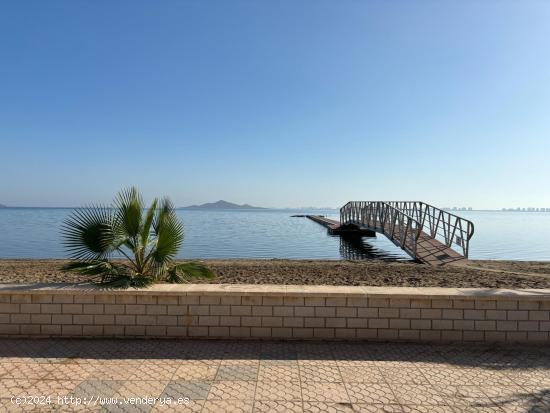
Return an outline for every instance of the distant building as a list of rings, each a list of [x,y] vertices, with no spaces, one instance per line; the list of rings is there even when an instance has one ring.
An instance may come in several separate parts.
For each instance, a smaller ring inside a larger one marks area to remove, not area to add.
[[[540,207],[526,207],[528,208],[522,207],[517,207],[515,208],[501,208],[502,211],[507,211],[526,212],[550,212],[550,208]]]

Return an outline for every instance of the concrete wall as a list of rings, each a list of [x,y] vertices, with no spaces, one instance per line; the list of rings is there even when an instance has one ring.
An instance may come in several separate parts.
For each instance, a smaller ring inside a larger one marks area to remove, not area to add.
[[[550,342],[550,290],[524,290],[520,291],[475,289],[372,287],[212,285],[157,285],[147,289],[103,290],[90,286],[85,287],[41,285],[0,285],[0,336],[73,337],[155,337],[321,339],[411,341],[494,342]]]

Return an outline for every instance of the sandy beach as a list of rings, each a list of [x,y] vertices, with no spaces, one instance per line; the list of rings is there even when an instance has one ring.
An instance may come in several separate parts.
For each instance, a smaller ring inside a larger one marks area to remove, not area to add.
[[[435,267],[420,264],[376,261],[281,260],[203,260],[205,264],[215,272],[216,278],[209,280],[198,280],[194,282],[237,284],[280,284],[303,285],[351,285],[384,286],[438,287],[477,288],[507,288],[511,289],[532,288],[550,288],[550,262],[500,261],[491,261],[471,260],[466,267],[453,266]],[[60,260],[0,260],[0,283],[79,283],[88,281],[87,277],[76,274],[61,272],[61,265],[68,261]]]

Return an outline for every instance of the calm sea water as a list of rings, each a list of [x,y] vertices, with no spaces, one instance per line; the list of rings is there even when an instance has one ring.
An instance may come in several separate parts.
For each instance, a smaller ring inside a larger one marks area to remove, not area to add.
[[[285,210],[228,210],[206,211],[179,210],[178,214],[185,224],[185,243],[179,254],[179,258],[277,258],[300,259],[368,259],[409,260],[408,256],[383,236],[350,240],[328,235],[325,228],[305,218],[289,217],[296,213],[305,214],[310,213],[321,214],[338,219],[338,210],[293,211]],[[473,221],[475,226],[475,234],[471,242],[471,259],[550,260],[550,213],[540,213],[465,211],[458,214]],[[65,258],[60,231],[61,222],[71,213],[71,209],[23,208],[0,209],[0,258]]]

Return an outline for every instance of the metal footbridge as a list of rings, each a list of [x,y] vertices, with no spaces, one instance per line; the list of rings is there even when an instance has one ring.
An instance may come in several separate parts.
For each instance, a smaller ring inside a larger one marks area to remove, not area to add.
[[[468,258],[469,248],[469,242],[474,233],[474,226],[472,222],[463,218],[420,201],[350,201],[340,209],[340,222],[329,220],[323,217],[311,216],[308,217],[328,227],[331,232],[337,233],[342,229],[348,232],[354,229],[360,232],[373,231],[384,235],[413,258],[423,263],[434,265],[441,265],[451,263],[463,263]]]

